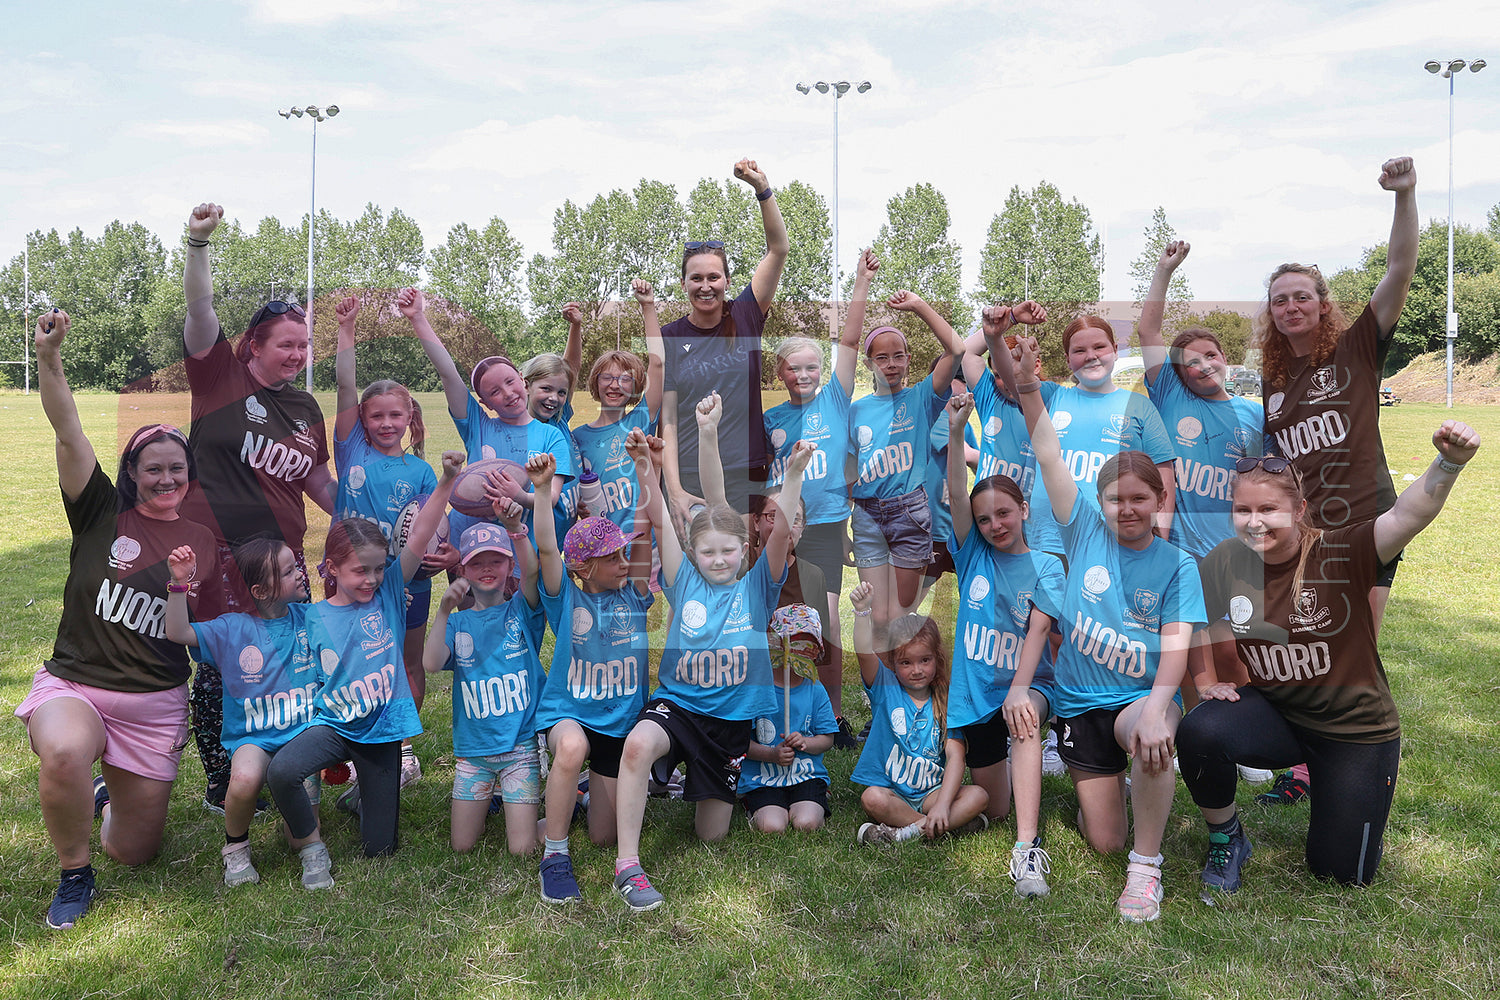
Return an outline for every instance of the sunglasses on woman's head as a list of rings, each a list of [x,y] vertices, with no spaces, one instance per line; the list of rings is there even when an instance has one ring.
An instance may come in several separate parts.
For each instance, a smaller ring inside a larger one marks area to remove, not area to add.
[[[685,250],[689,252],[703,250],[721,250],[725,248],[725,243],[720,240],[709,240],[705,241],[685,241],[684,246]]]
[[[248,328],[253,329],[263,323],[270,317],[291,314],[305,319],[306,313],[300,305],[279,300],[272,300],[264,305],[254,314]]]
[[[1261,457],[1240,457],[1235,464],[1235,471],[1239,474],[1246,474],[1260,467],[1270,474],[1279,474],[1291,467],[1291,463],[1282,458],[1271,456]]]

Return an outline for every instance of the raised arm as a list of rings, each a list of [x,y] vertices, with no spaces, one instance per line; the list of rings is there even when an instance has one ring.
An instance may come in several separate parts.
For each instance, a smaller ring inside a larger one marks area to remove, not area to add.
[[[682,431],[678,423],[678,398],[675,390],[664,392],[659,424],[664,445],[663,460],[664,483],[670,505],[671,518],[675,528],[685,533],[688,513],[692,506],[704,503],[704,498],[687,493],[681,483],[680,464],[679,435]]]
[[[1387,253],[1387,271],[1373,292],[1370,303],[1381,335],[1389,334],[1400,317],[1416,268],[1419,237],[1419,220],[1415,200],[1416,175],[1411,157],[1398,157],[1383,163],[1379,183],[1382,188],[1395,194],[1394,215]]]
[[[569,327],[563,357],[572,374],[568,395],[563,405],[570,405],[573,394],[582,375],[581,369],[583,356],[582,343],[582,323],[583,315],[582,306],[577,302],[569,302],[562,307],[562,314]]]
[[[1040,393],[1040,384],[1033,374],[1037,352],[1037,344],[1035,338],[1025,337],[1017,341],[1021,356],[1019,366],[1025,373],[1024,377],[1018,375],[1010,351],[1003,349],[991,355],[999,364],[1002,376],[1015,384],[1040,473],[1056,519],[1061,523],[1069,522],[1077,495],[1077,485],[1065,463],[1058,437]]]
[[[457,419],[463,419],[467,414],[469,392],[448,351],[437,336],[425,314],[425,296],[416,288],[406,288],[399,293],[396,300],[399,311],[410,321],[423,349],[439,375],[442,384],[450,415]]]
[[[445,667],[451,652],[446,641],[446,626],[449,615],[462,603],[470,588],[468,580],[461,577],[449,585],[442,596],[425,641],[423,651],[423,666],[426,673],[438,673]]]
[[[1447,420],[1433,433],[1432,440],[1438,454],[1421,477],[1402,492],[1393,507],[1377,517],[1374,528],[1374,537],[1377,553],[1383,562],[1388,562],[1434,520],[1443,507],[1459,474],[1480,447],[1480,436],[1477,430],[1459,421]]]
[[[655,420],[662,412],[663,392],[665,381],[665,350],[653,288],[648,281],[639,278],[632,281],[632,293],[640,305],[642,312],[644,333],[647,347],[647,379],[643,391],[643,398],[647,406],[649,416]]]
[[[540,516],[533,520],[537,556],[540,566],[541,579],[548,595],[560,595],[565,569],[556,532],[555,519],[549,516]],[[556,469],[556,457],[550,454],[537,454],[528,459],[525,468],[535,494],[539,498],[547,498],[547,503],[537,505],[544,508],[556,500],[552,493]],[[499,501],[495,506],[499,515]],[[519,515],[520,506],[515,505]]]
[[[163,624],[167,640],[195,649],[199,645],[196,633],[190,625],[187,589],[175,590],[169,587]],[[190,546],[185,545],[176,547],[167,557],[172,586],[185,588],[194,578],[197,566],[196,554]]]
[[[963,545],[973,525],[972,508],[968,500],[968,466],[965,460],[964,445],[964,429],[974,408],[972,393],[960,393],[950,397],[945,410],[949,421],[949,443],[947,451],[947,472],[952,522],[952,538],[956,545]]]
[[[735,164],[734,176],[750,185],[755,192],[760,205],[767,246],[767,252],[757,266],[751,280],[751,287],[763,315],[768,312],[774,298],[790,249],[788,234],[774,193],[764,172],[759,169],[755,160],[744,159]]]
[[[195,207],[190,213],[187,224],[188,234],[183,277],[185,298],[187,309],[184,327],[184,345],[186,354],[196,358],[205,355],[217,341],[220,324],[213,307],[213,291],[209,239],[223,218],[223,208],[217,204],[205,202]]]
[[[834,353],[833,364],[834,377],[838,379],[846,395],[852,397],[857,369],[860,340],[862,336],[867,307],[868,293],[872,278],[879,268],[879,261],[872,249],[861,250],[857,267],[854,286],[845,321]]]
[[[35,341],[38,371],[38,386],[44,412],[54,431],[59,484],[64,496],[71,500],[77,499],[89,482],[97,462],[93,447],[83,431],[75,402],[62,367],[60,351],[71,324],[70,315],[58,308],[38,317]]]
[[[878,675],[880,660],[874,649],[874,637],[872,620],[873,606],[873,586],[866,580],[857,585],[849,594],[849,599],[854,611],[853,640],[863,682],[866,687],[872,687]]]
[[[631,430],[625,439],[625,450],[634,463],[638,488],[632,530],[637,536],[631,547],[629,554],[631,579],[639,594],[644,596],[649,593],[653,531],[660,536],[664,526],[658,520],[664,513],[660,500],[660,462],[664,444],[659,437],[648,436],[638,427]]]
[[[998,370],[995,351],[1011,351],[1004,339],[1009,330],[1018,324],[1039,325],[1046,322],[1046,308],[1032,300],[1025,300],[1012,306],[990,306],[981,311],[981,331],[965,340],[966,353],[962,363],[967,381],[974,386],[972,372],[985,370],[985,365],[971,362],[970,355],[988,351],[992,373]],[[1015,386],[1001,378],[1001,383],[1007,396],[1015,398]],[[1028,379],[1033,378],[1036,368],[1033,360],[1032,367],[1024,373]],[[975,346],[976,337],[979,343]]]
[[[780,579],[787,566],[787,559],[792,547],[791,526],[799,514],[803,474],[816,450],[816,444],[806,441],[797,441],[787,459],[785,479],[781,491],[774,498],[779,510],[769,537],[764,544],[763,556],[767,562],[767,568],[773,579]]]
[[[465,462],[464,452],[451,450],[442,454],[442,472],[436,487],[415,518],[405,544],[398,552],[403,579],[410,582],[421,566],[423,554],[430,539],[445,516],[453,484]]]
[[[955,371],[959,366],[965,351],[963,341],[948,322],[940,316],[934,308],[913,292],[903,290],[895,293],[888,301],[887,305],[894,310],[914,313],[930,328],[946,352],[938,361],[932,373],[933,390],[939,396],[946,397]]]
[[[338,323],[336,366],[337,392],[336,406],[335,439],[340,442],[347,440],[359,419],[359,391],[356,374],[355,327],[357,317],[360,311],[360,300],[354,296],[346,296],[334,307]]]
[[[1173,241],[1166,246],[1159,258],[1153,278],[1142,305],[1142,311],[1138,327],[1140,348],[1145,365],[1145,379],[1154,385],[1162,364],[1169,362],[1167,349],[1161,331],[1165,310],[1166,297],[1173,273],[1188,255],[1191,246],[1185,241]]]
[[[723,469],[719,447],[718,428],[723,412],[722,399],[716,391],[704,397],[696,407],[695,413],[699,437],[699,475],[706,503],[713,505],[727,504]]]

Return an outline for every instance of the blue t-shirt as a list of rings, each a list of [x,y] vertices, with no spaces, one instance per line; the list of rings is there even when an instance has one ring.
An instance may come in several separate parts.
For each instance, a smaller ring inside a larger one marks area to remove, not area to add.
[[[804,405],[789,402],[778,405],[765,413],[765,421],[775,453],[767,486],[781,486],[784,480],[785,465],[798,439],[816,443],[817,449],[803,474],[802,497],[807,507],[807,524],[841,523],[849,517],[849,501],[844,471],[849,450],[851,401],[836,376],[817,393],[812,401]]]
[[[853,783],[891,788],[907,800],[917,802],[941,785],[945,764],[945,741],[934,718],[934,704],[930,697],[920,707],[909,696],[893,672],[881,662],[874,684],[865,687],[871,705],[872,721],[870,732],[851,776]],[[962,739],[960,732],[950,729],[947,736]]]
[[[688,554],[684,558],[673,583],[664,590],[673,609],[672,621],[658,671],[659,686],[653,697],[665,698],[693,712],[721,720],[747,720],[772,712],[775,704],[766,632],[786,573],[776,580],[771,579],[764,554],[756,560],[748,574],[731,584],[715,585],[704,579]]]
[[[1176,502],[1170,541],[1201,560],[1220,542],[1235,536],[1231,519],[1233,468],[1238,457],[1262,455],[1264,412],[1262,405],[1244,397],[1231,396],[1226,400],[1209,400],[1185,387],[1172,363],[1163,363],[1154,382],[1148,384],[1150,398],[1157,407],[1178,451],[1175,462]]]
[[[826,787],[829,781],[822,754],[810,754],[798,751],[789,766],[753,760],[747,756],[742,763],[737,792],[740,796],[761,787],[788,788],[810,780],[821,781]],[[791,689],[791,717],[792,731],[811,736],[837,733],[838,725],[827,692],[820,683],[803,678],[801,683]],[[765,746],[777,746],[786,735],[782,728],[786,717],[786,687],[774,685],[776,703],[775,712],[754,719],[754,741]]]
[[[292,603],[283,617],[269,620],[245,613],[230,613],[208,621],[191,623],[198,640],[198,658],[218,670],[222,678],[222,745],[232,755],[241,745],[252,744],[272,754],[304,729],[312,719],[314,700],[322,680],[313,667],[304,620],[308,604]]]
[[[655,433],[656,422],[649,413],[649,407],[642,401],[623,414],[620,421],[598,428],[585,425],[572,429],[572,435],[580,454],[580,472],[591,471],[598,476],[605,500],[605,509],[589,512],[595,516],[605,516],[628,533],[634,529],[638,490],[638,483],[634,461],[625,450],[625,441],[632,429],[639,428],[649,435]]]
[[[1060,619],[1064,576],[1061,563],[1055,556],[1036,550],[1021,554],[1001,553],[986,541],[978,529],[972,528],[961,547],[949,540],[958,582],[959,601],[948,705],[949,724],[960,727],[990,720],[1003,705],[1014,681],[1033,606],[1055,620]],[[1052,656],[1049,643],[1044,649],[1031,683],[1052,702]]]
[[[531,419],[520,425],[508,424],[488,414],[475,397],[469,395],[465,419],[454,418],[454,423],[464,444],[469,462],[495,458],[507,459],[522,466],[531,458],[545,453],[556,456],[556,471],[570,486],[580,470],[574,465],[573,448],[565,432],[553,424]],[[573,516],[566,489],[553,510],[559,539],[564,538]],[[451,523],[455,538],[468,526],[479,521],[471,518],[461,525],[464,514]],[[530,532],[533,512],[528,508],[523,518]],[[527,492],[532,492],[529,483],[522,483]]]
[[[1028,548],[1055,553],[1062,552],[1061,536],[1036,467],[1036,459],[1022,409],[997,390],[994,377],[988,370],[972,388],[976,412],[980,425],[979,459],[977,480],[1003,474],[1017,483],[1028,503],[1029,511],[1024,527]],[[1043,382],[1039,389],[1044,405],[1050,407],[1059,388],[1055,383]]]
[[[641,596],[631,583],[616,591],[587,594],[565,573],[559,595],[550,595],[541,584],[541,603],[556,638],[550,666],[537,709],[537,730],[545,731],[564,719],[571,719],[588,728],[607,735],[625,737],[645,705],[650,670],[647,611],[655,601],[652,595]]]
[[[396,555],[393,535],[398,517],[409,502],[421,495],[429,495],[436,489],[437,479],[433,469],[425,460],[409,454],[391,456],[380,452],[369,444],[362,422],[357,419],[350,433],[343,441],[335,439],[334,457],[338,475],[338,486],[334,518],[339,519],[358,517],[375,522],[391,545],[388,571]],[[414,596],[431,592],[431,578],[410,580],[407,588]]]
[[[1175,450],[1157,411],[1146,396],[1123,388],[1106,393],[1090,392],[1079,387],[1060,387],[1054,395],[1049,410],[1069,470],[1076,484],[1091,486],[1096,483],[1100,469],[1109,458],[1123,451],[1136,450],[1146,453],[1158,466],[1175,460]]]
[[[385,743],[419,735],[422,730],[405,671],[402,645],[405,633],[405,586],[398,564],[386,572],[381,586],[370,601],[363,604],[335,605],[326,600],[310,605],[306,613],[307,637],[311,653],[323,676],[312,724],[327,725],[352,742],[370,744]]]
[[[557,429],[564,437],[567,443],[575,476],[582,474],[585,469],[579,447],[570,427],[575,412],[570,400],[565,402],[551,421],[542,421]],[[576,520],[579,492],[576,478],[567,481],[559,497],[555,520],[559,539],[565,538],[566,531]]]
[[[905,495],[924,486],[930,451],[929,436],[934,422],[943,409],[949,393],[937,394],[930,375],[921,382],[891,395],[869,394],[854,401],[850,407],[851,445],[857,456],[856,478],[852,486],[852,496],[858,499],[891,499]]]
[[[536,695],[543,679],[538,653],[545,628],[542,607],[532,608],[520,592],[501,604],[487,608],[453,612],[447,619],[445,638],[450,653],[443,669],[453,671],[452,698],[454,755],[461,757],[477,757],[505,753],[527,744],[535,737]]]
[[[1060,718],[1074,717],[1095,708],[1120,709],[1148,692],[1156,676],[1160,655],[1160,628],[1163,623],[1186,622],[1194,626],[1206,623],[1201,583],[1194,558],[1157,537],[1142,552],[1121,545],[1108,527],[1098,506],[1081,492],[1073,506],[1071,521],[1061,526],[1069,563],[1059,623],[1064,636],[1055,671],[1055,714]]]

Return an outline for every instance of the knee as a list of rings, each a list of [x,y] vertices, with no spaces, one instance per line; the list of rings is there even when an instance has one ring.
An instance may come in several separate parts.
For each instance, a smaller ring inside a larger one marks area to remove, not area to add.
[[[868,786],[861,794],[860,802],[863,809],[868,814],[878,811],[885,800],[887,792],[876,786]]]
[[[45,741],[35,741],[35,751],[39,759],[39,770],[42,775],[53,779],[88,778],[92,775],[93,763],[97,758],[92,748],[78,741],[66,739],[53,739]]]
[[[809,832],[821,829],[824,824],[824,819],[820,811],[806,815],[792,815],[791,822],[793,829],[803,832]]]
[[[772,834],[784,833],[788,827],[787,817],[783,815],[772,815],[772,810],[762,809],[756,812],[752,818],[752,825],[757,831]]]
[[[106,855],[117,863],[129,867],[140,866],[154,859],[160,851],[161,838],[159,835],[146,841],[136,841],[123,844],[117,843],[112,839],[105,839],[102,845]]]
[[[570,772],[580,770],[589,749],[588,739],[580,732],[570,732],[561,736],[553,749],[554,766],[564,768]],[[629,745],[627,740],[627,750]]]
[[[608,830],[595,830],[591,827],[588,833],[590,842],[597,847],[604,848],[613,847],[617,842],[617,831],[612,828]]]
[[[1100,831],[1086,830],[1086,840],[1092,850],[1100,854],[1114,854],[1123,851],[1126,846],[1126,839],[1123,833],[1118,831]]]

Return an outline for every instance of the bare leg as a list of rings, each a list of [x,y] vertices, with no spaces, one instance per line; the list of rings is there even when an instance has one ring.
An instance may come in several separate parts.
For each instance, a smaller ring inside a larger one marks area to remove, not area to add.
[[[103,776],[110,793],[110,805],[105,809],[101,827],[101,843],[106,854],[119,863],[130,866],[140,865],[154,858],[159,852],[164,832],[172,782],[144,777],[106,763],[102,765]]]
[[[736,804],[716,799],[705,799],[697,803],[695,814],[695,831],[700,839],[707,842],[721,841],[728,834]]]
[[[581,726],[575,720],[561,720],[548,732],[548,744],[552,759],[545,791],[546,815],[544,821],[546,839],[563,840],[568,838],[574,808],[578,794],[578,782],[582,767],[590,749],[590,743]],[[590,799],[592,805],[594,788],[592,779],[590,785]]]
[[[1132,770],[1131,797],[1134,819],[1134,849],[1136,854],[1150,858],[1158,855],[1171,808],[1176,785],[1176,773],[1170,765],[1155,773],[1150,772],[1140,761],[1136,761]],[[1146,699],[1142,698],[1124,709],[1116,718],[1115,735],[1122,747],[1127,745],[1129,735],[1145,707]],[[1167,722],[1174,735],[1179,719],[1175,706],[1168,708]]]
[[[40,760],[38,783],[39,798],[45,824],[61,867],[65,869],[78,868],[89,864],[93,817],[92,765],[102,756],[105,742],[105,729],[97,711],[87,702],[73,696],[53,699],[39,706],[29,719],[27,728],[32,748]]]
[[[616,796],[617,857],[633,857],[639,855],[639,842],[647,798],[648,783],[652,766],[656,760],[670,751],[671,740],[665,729],[648,719],[637,722],[627,738],[621,761]]]
[[[618,778],[606,777],[590,771],[588,818],[588,828],[591,842],[599,847],[611,846],[616,842],[617,816],[617,798]]]
[[[230,781],[225,800],[225,831],[227,835],[237,837],[247,835],[255,810],[256,800],[265,780],[271,757],[260,747],[250,744],[245,744],[235,750],[232,756]]]
[[[1127,826],[1124,792],[1124,771],[1117,774],[1100,774],[1069,768],[1080,804],[1079,815],[1080,829],[1091,848],[1101,854],[1115,853],[1125,849]]]

